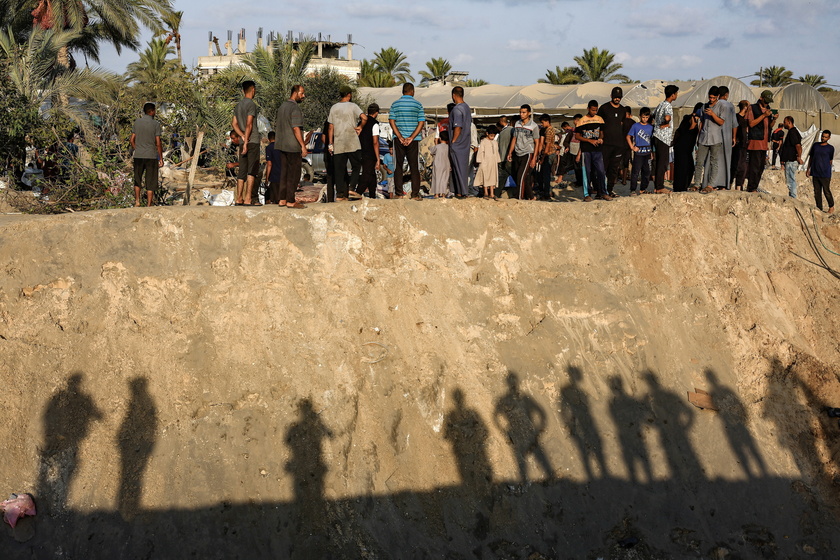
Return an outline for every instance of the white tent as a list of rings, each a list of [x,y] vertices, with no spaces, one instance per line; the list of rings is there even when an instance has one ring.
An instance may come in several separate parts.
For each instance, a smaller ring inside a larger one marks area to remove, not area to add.
[[[673,104],[674,107],[679,107],[692,108],[697,102],[704,103],[708,102],[708,91],[713,86],[727,86],[730,91],[728,100],[735,105],[741,100],[746,100],[753,104],[757,99],[757,95],[745,84],[739,79],[729,76],[720,76],[707,80],[697,82],[694,88],[687,93],[681,93]]]
[[[832,108],[823,95],[815,88],[808,84],[797,82],[782,87],[770,88],[753,87],[752,90],[757,96],[767,88],[774,94],[774,105],[781,110],[787,110],[802,111],[816,113],[821,111],[824,113],[833,113]]]
[[[609,101],[611,90],[618,84],[597,82],[574,85],[558,85],[539,83],[523,86],[505,86],[490,84],[473,88],[465,88],[465,100],[478,115],[491,116],[516,113],[522,104],[529,104],[535,112],[560,113],[582,112],[592,98],[600,104]],[[831,108],[820,93],[813,88],[804,84],[793,84],[784,88],[750,88],[739,79],[729,76],[721,76],[707,80],[692,82],[670,82],[659,80],[650,80],[636,84],[621,84],[624,94],[623,103],[633,108],[654,107],[664,99],[664,89],[669,83],[680,87],[679,94],[673,105],[677,108],[692,108],[696,103],[708,101],[708,89],[714,85],[726,85],[730,90],[729,101],[736,105],[742,98],[754,103],[763,89],[770,89],[778,96],[779,108],[794,110],[831,112]],[[451,102],[452,84],[435,83],[427,87],[416,87],[415,97],[423,106],[428,114],[443,114],[447,104]],[[384,114],[402,94],[402,85],[388,88],[359,88],[359,93],[374,98]]]
[[[625,88],[624,104],[633,107],[648,107],[652,109],[665,99],[664,88],[670,84],[676,85],[679,89],[678,97],[688,95],[696,86],[698,82],[669,82],[661,80],[649,80],[635,85],[628,89]]]

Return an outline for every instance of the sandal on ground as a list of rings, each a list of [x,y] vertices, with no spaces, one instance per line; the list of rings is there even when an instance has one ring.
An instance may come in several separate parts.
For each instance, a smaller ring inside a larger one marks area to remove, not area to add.
[[[656,194],[670,194],[672,191],[672,189],[666,187],[662,187],[664,188],[654,190],[655,195]]]
[[[349,198],[352,199],[357,200],[362,198],[362,195],[354,191],[350,191],[349,194]]]
[[[303,204],[298,202],[295,202],[290,204],[288,203],[284,206],[287,208],[302,209],[307,207]]]
[[[699,189],[695,186],[691,186],[687,188],[688,193],[689,192],[697,192]]]
[[[713,192],[714,192],[715,189],[712,187],[708,186],[706,187],[705,187],[699,191],[702,194],[707,194]]]

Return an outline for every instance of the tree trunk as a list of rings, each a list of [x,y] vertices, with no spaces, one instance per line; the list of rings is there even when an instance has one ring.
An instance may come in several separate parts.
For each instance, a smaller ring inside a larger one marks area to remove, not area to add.
[[[194,157],[191,163],[190,170],[188,177],[188,181],[183,204],[188,206],[190,204],[191,192],[199,157]],[[204,135],[203,130],[197,134],[196,146],[193,152],[195,154],[200,154]]]

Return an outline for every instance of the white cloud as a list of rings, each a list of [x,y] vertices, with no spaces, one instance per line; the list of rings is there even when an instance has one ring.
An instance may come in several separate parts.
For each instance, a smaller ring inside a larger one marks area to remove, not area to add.
[[[542,45],[538,41],[532,40],[526,40],[520,39],[518,40],[509,40],[507,43],[507,49],[510,50],[524,52],[531,52],[538,51],[542,49]]]
[[[767,19],[763,19],[746,26],[745,31],[746,35],[753,36],[772,36],[779,32],[776,24],[771,20]]]
[[[660,70],[666,70],[683,69],[695,67],[702,63],[702,58],[694,55],[687,54],[671,56],[669,55],[642,55],[635,57],[626,53],[622,53],[626,58],[622,64],[629,68],[652,68]]]
[[[476,59],[473,55],[465,53],[461,53],[452,58],[452,65],[465,64],[470,63]]]
[[[351,3],[344,6],[344,13],[353,18],[357,18],[362,14],[368,14],[365,19],[372,19],[385,20],[392,23],[396,22],[430,26],[437,28],[450,29],[456,28],[453,24],[454,19],[447,17],[446,13],[421,4],[409,5],[397,5],[362,3]]]
[[[677,37],[700,34],[707,20],[705,13],[700,10],[680,5],[667,5],[659,9],[653,18],[648,11],[638,11],[629,18],[629,27],[637,37],[648,37],[653,36]]]

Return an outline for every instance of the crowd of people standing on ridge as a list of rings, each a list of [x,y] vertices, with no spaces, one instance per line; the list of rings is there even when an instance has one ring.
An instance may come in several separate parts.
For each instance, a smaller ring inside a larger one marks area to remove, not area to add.
[[[480,196],[493,199],[504,188],[513,199],[551,199],[552,177],[558,185],[567,172],[575,171],[575,185],[583,189],[583,201],[615,199],[615,183],[630,180],[630,196],[646,193],[694,192],[709,193],[726,188],[758,192],[770,148],[782,161],[790,197],[797,197],[796,169],[803,164],[802,138],[791,116],[783,118],[784,136],[773,130],[779,112],[771,108],[773,93],[765,89],[754,105],[744,100],[733,106],[726,86],[711,86],[706,103],[698,103],[677,125],[672,104],[680,91],[676,84],[664,87],[665,99],[653,109],[643,107],[636,122],[629,107],[622,105],[623,89],[615,86],[607,103],[588,102],[586,115],[575,115],[572,125],[563,121],[558,132],[547,113],[535,119],[529,104],[522,105],[512,126],[506,116],[479,135],[461,86],[453,86],[447,116],[436,126],[430,192],[434,198]],[[353,88],[343,85],[322,129],[328,141],[324,156],[327,173],[326,201],[344,201],[365,196],[422,200],[419,146],[427,125],[423,106],[415,97],[414,84],[405,83],[401,95],[390,107],[388,121],[392,134],[387,155],[380,157],[380,138],[388,136],[379,120],[380,107],[374,102],[364,110],[353,101]],[[308,152],[300,103],[305,99],[304,86],[294,85],[288,98],[278,109],[265,154],[266,203],[295,208],[305,207],[295,200],[303,159]],[[228,167],[238,167],[235,205],[259,205],[260,139],[256,124],[255,82],[243,82],[243,97],[233,111],[231,138],[238,146],[238,161]],[[156,188],[151,162],[156,154],[160,163],[159,132],[153,107],[136,122],[131,141],[139,144],[135,156],[135,193],[138,206],[144,172],[147,190]],[[835,210],[830,185],[834,148],[828,143],[831,133],[826,129],[810,151],[806,175],[812,178],[817,206],[822,210],[824,195],[830,213]],[[384,170],[388,178],[386,193],[378,192],[377,172]],[[403,163],[407,162],[411,190],[404,189]]]

